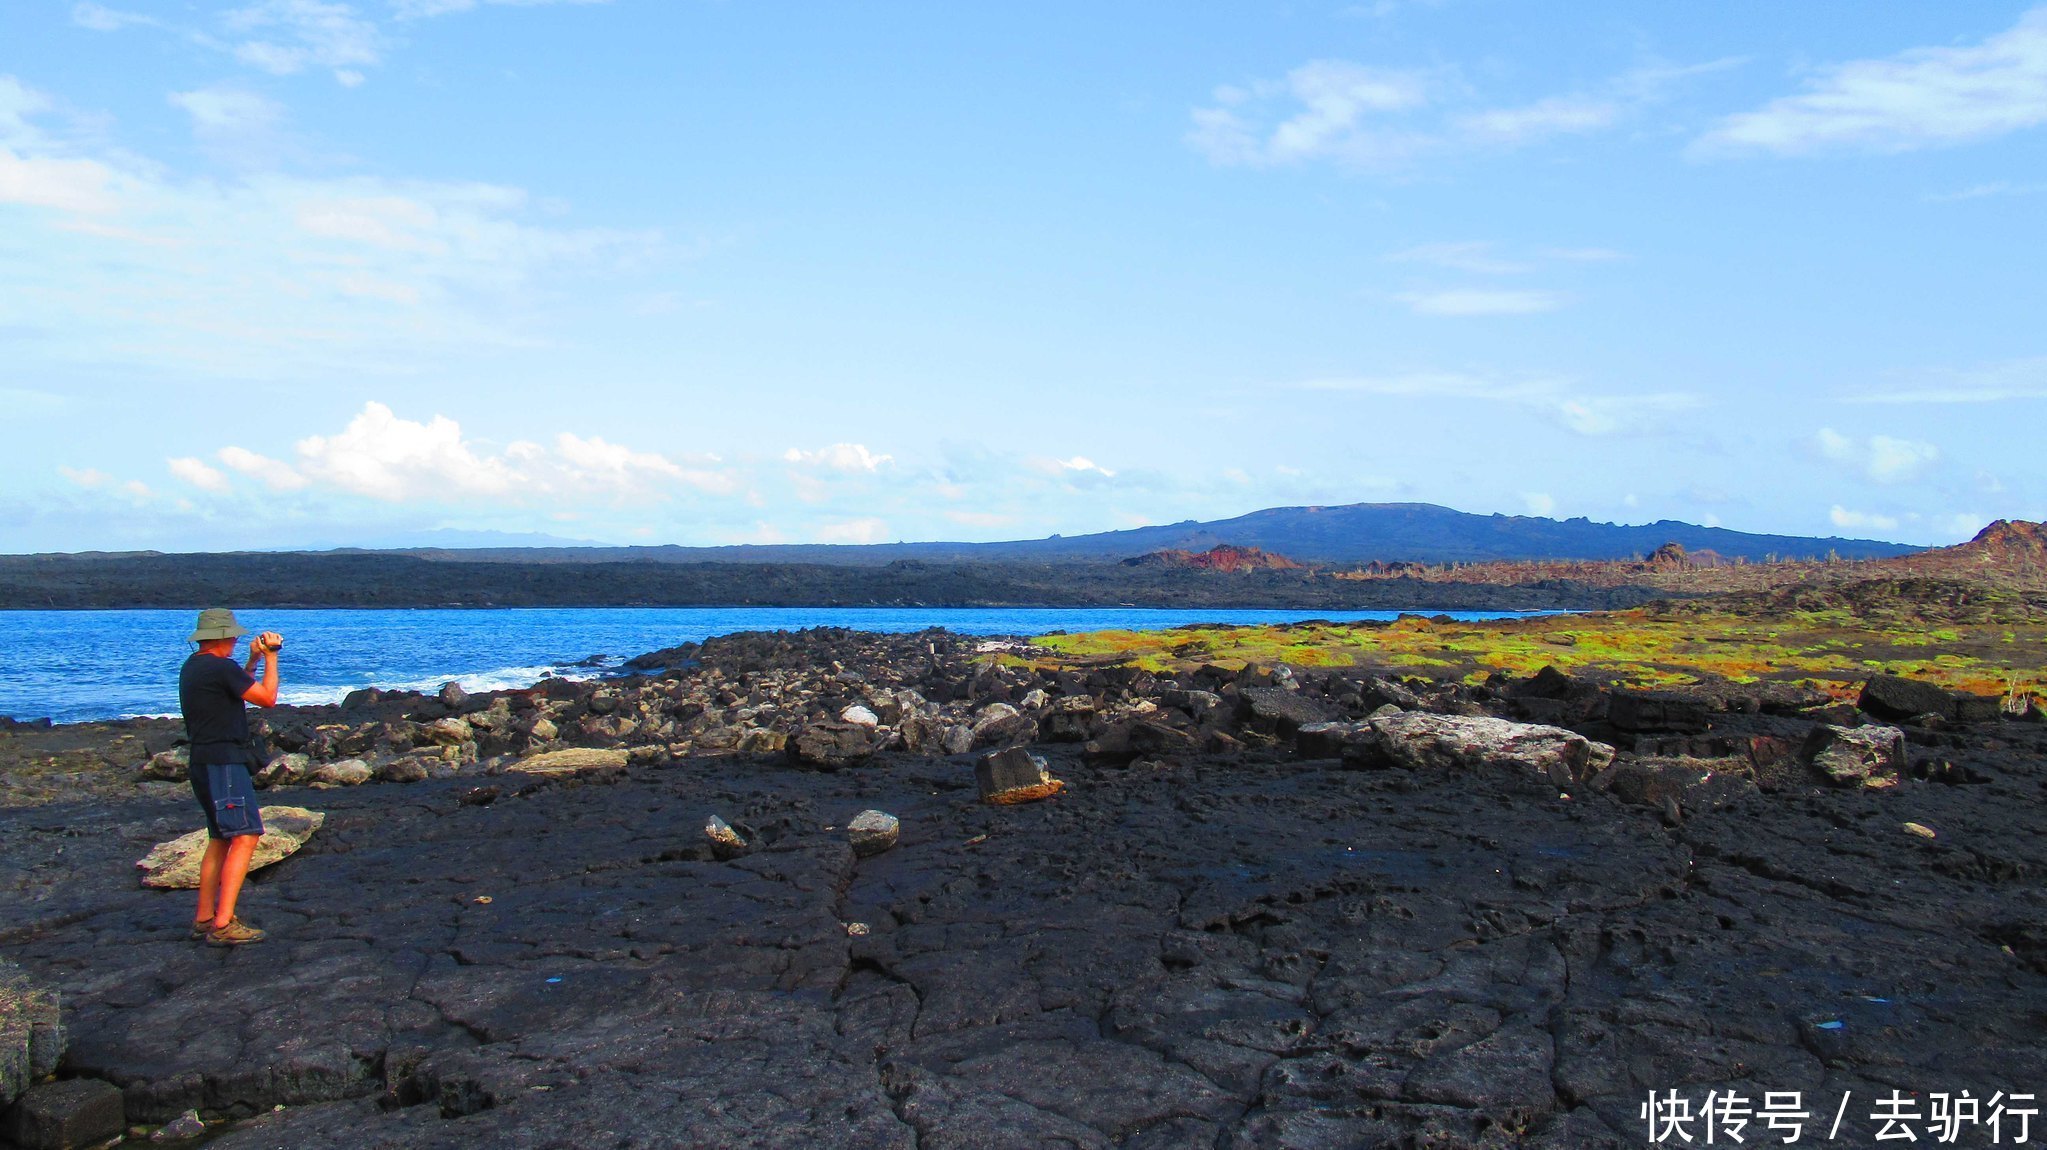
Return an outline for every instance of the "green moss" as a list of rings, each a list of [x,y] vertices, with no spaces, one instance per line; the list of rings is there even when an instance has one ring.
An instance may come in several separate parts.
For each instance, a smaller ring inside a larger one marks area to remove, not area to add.
[[[1044,637],[1035,641],[1055,653],[1046,661],[1057,664],[1123,660],[1157,671],[1210,663],[1235,668],[1250,662],[1410,671],[1441,671],[1475,683],[1496,670],[1523,677],[1550,665],[1649,686],[1717,680],[1748,683],[1775,680],[1838,684],[1878,672],[1912,674],[1962,688],[2004,675],[2037,681],[2047,627],[1952,627],[1929,632],[1909,624],[1859,620],[1843,609],[1794,613],[1764,630],[1751,618],[1698,610],[1679,616],[1630,611],[1439,625],[1412,617],[1391,624],[1184,628],[1156,632],[1110,631]]]

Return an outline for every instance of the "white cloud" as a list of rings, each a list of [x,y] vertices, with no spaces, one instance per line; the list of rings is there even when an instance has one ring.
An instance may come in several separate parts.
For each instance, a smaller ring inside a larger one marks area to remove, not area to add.
[[[685,467],[658,453],[636,451],[593,436],[586,439],[567,432],[557,434],[555,454],[573,484],[589,488],[636,491],[666,478],[706,493],[729,494],[738,490],[738,479],[728,471],[706,466]],[[704,464],[721,462],[714,456],[704,458]]]
[[[1828,460],[1845,465],[1872,480],[1882,483],[1897,483],[1916,478],[1940,459],[1940,450],[1932,444],[1879,435],[1860,440],[1839,433],[1830,428],[1821,428],[1817,434],[1816,441],[1820,454]]]
[[[458,422],[440,414],[425,422],[404,419],[383,403],[369,402],[338,435],[305,437],[296,444],[296,475],[305,482],[385,502],[439,503],[482,500],[522,506],[571,495],[637,501],[663,498],[680,488],[724,496],[738,491],[740,481],[713,456],[680,462],[658,453],[637,450],[597,437],[558,432],[552,449],[531,441],[514,441],[497,452],[467,439]],[[224,464],[252,474],[291,474],[293,469],[240,449],[220,454]]]
[[[1457,116],[1451,121],[1457,130],[1473,139],[1508,146],[1517,146],[1555,135],[1593,132],[1612,126],[1622,113],[1622,108],[1612,101],[1587,99],[1582,97],[1549,97],[1521,107],[1493,109]]]
[[[590,4],[609,3],[611,0],[393,0],[392,7],[398,19],[415,19],[471,11],[484,6],[536,7],[562,3],[573,4]]]
[[[310,482],[289,464],[259,454],[237,446],[227,446],[216,452],[216,458],[230,469],[257,479],[274,491],[293,491],[305,488]]]
[[[1384,258],[1390,262],[1418,263],[1477,274],[1492,275],[1518,274],[1531,270],[1531,265],[1525,262],[1504,259],[1494,254],[1492,244],[1480,241],[1462,241],[1421,244],[1390,253]]]
[[[1980,512],[1970,511],[1953,513],[1935,517],[1934,525],[1936,530],[1950,537],[1958,539],[1971,539],[1990,522],[1990,517]]]
[[[38,269],[31,292],[10,293],[10,322],[53,332],[45,345],[65,360],[198,369],[224,378],[298,376],[320,371],[382,372],[428,348],[529,346],[547,332],[539,297],[565,289],[564,278],[582,268],[616,269],[662,247],[658,234],[560,226],[521,189],[470,183],[403,181],[366,177],[300,177],[260,172],[225,180],[179,180],[146,158],[105,148],[94,138],[52,139],[37,128],[46,98],[0,76],[0,203],[47,209],[10,218],[9,247]],[[174,99],[203,131],[261,130],[276,119],[274,106],[230,87],[181,92]]]
[[[1846,396],[1849,402],[1872,404],[1974,404],[2047,398],[2047,356],[2007,361],[1967,370],[1943,370],[1926,373],[1922,385],[1898,390]]]
[[[508,496],[519,486],[519,477],[503,459],[478,455],[464,440],[458,423],[439,414],[425,424],[398,418],[388,406],[371,401],[337,436],[310,436],[295,445],[303,470],[310,478],[352,493],[389,501],[476,496]]]
[[[113,477],[102,471],[92,468],[75,469],[67,466],[61,466],[57,469],[66,479],[80,487],[91,489],[101,488],[113,483]]]
[[[1065,472],[1098,475],[1104,478],[1113,478],[1117,472],[1106,468],[1083,456],[1077,455],[1065,460],[1055,460],[1056,465]]]
[[[1831,507],[1829,517],[1834,526],[1838,528],[1854,530],[1894,530],[1899,524],[1899,520],[1892,516],[1851,510],[1837,504]]]
[[[194,457],[177,457],[166,460],[169,471],[178,478],[202,490],[215,493],[223,493],[232,489],[232,484],[223,473]]]
[[[119,201],[113,173],[106,166],[91,160],[25,157],[4,146],[0,146],[0,202],[55,209],[60,212],[79,214],[104,214],[113,211]]]
[[[50,102],[47,96],[23,84],[16,76],[0,73],[0,143],[25,144],[35,142],[40,135],[31,124],[30,118],[49,109]]]
[[[1396,293],[1394,298],[1407,304],[1414,313],[1421,315],[1457,317],[1536,314],[1555,310],[1565,305],[1570,298],[1562,293],[1535,290],[1467,289],[1442,290]]]
[[[1698,154],[1716,154],[1759,151],[1788,155],[1845,149],[1889,153],[1982,140],[2047,123],[2047,7],[2035,7],[2023,15],[2015,26],[1974,46],[1915,48],[1884,59],[1859,60],[1821,70],[1799,95],[1778,98],[1758,110],[1726,118],[1693,145]]]
[[[229,50],[240,61],[275,75],[292,75],[313,67],[339,70],[379,64],[381,60],[381,35],[375,24],[359,16],[350,5],[319,0],[262,0],[222,13],[223,25],[235,39]]]
[[[1590,436],[1601,436],[1636,430],[1653,425],[1669,415],[1697,409],[1701,405],[1696,397],[1684,394],[1647,394],[1635,396],[1580,396],[1556,400],[1552,414],[1573,431]]]
[[[783,458],[790,463],[817,466],[848,472],[876,472],[890,463],[893,456],[873,453],[865,445],[850,443],[836,443],[815,451],[805,451],[792,447],[785,452]]]
[[[204,136],[231,136],[272,129],[282,120],[283,107],[275,101],[251,90],[230,85],[217,85],[186,92],[174,92],[168,96],[169,102],[187,113],[192,119],[195,131]]]
[[[816,531],[817,541],[824,543],[853,544],[867,544],[885,541],[887,534],[887,525],[882,519],[871,517],[863,517],[850,520],[823,524]]]
[[[1522,498],[1530,516],[1549,517],[1555,512],[1556,506],[1555,498],[1546,493],[1533,492],[1523,493]]]
[[[1261,81],[1248,89],[1226,86],[1215,91],[1215,106],[1193,110],[1188,142],[1218,165],[1266,166],[1329,157],[1363,165],[1403,158],[1413,150],[1413,141],[1368,119],[1371,115],[1403,111],[1425,105],[1432,74],[1418,71],[1374,68],[1342,60],[1315,60],[1294,69],[1281,81]],[[1296,107],[1274,123],[1256,106],[1283,99]]]
[[[1210,106],[1193,108],[1185,142],[1219,166],[1268,167],[1326,159],[1359,168],[1392,168],[1426,153],[1514,148],[1561,135],[1581,135],[1610,129],[1659,99],[1678,81],[1741,64],[1737,58],[1681,67],[1656,63],[1628,70],[1586,92],[1553,94],[1515,105],[1469,107],[1477,101],[1471,87],[1454,68],[1388,69],[1333,58],[1307,62],[1280,79],[1217,87]]]
[[[73,23],[81,27],[97,31],[116,31],[129,26],[158,24],[157,19],[146,14],[114,9],[88,1],[74,4],[71,15]]]
[[[1545,376],[1503,378],[1441,371],[1375,376],[1320,378],[1292,385],[1300,390],[1355,393],[1396,398],[1477,400],[1526,407],[1580,434],[1591,436],[1645,432],[1657,428],[1668,416],[1702,407],[1699,397],[1688,393],[1648,393],[1637,395],[1603,395],[1580,392],[1569,380]]]

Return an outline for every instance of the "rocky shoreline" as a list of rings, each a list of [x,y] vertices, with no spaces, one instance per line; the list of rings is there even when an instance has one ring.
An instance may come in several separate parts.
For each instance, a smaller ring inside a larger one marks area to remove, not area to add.
[[[1847,1093],[1841,1137],[1867,1145],[1881,1097],[2037,1092],[2047,1085],[2047,848],[2036,832],[2047,789],[2047,723],[1917,682],[1878,678],[1852,703],[1783,684],[1639,693],[1550,672],[1475,686],[1327,668],[1196,667],[1170,677],[1123,664],[1043,661],[1025,647],[952,635],[815,632],[728,636],[635,659],[632,677],[469,696],[359,693],[340,706],[270,711],[266,801],[316,809],[325,819],[294,855],[252,875],[244,908],[274,939],[234,953],[190,943],[185,898],[142,887],[134,862],[194,824],[170,721],[0,729],[0,957],[63,1003],[62,1080],[111,1083],[137,1131],[198,1110],[218,1146],[672,1145],[1282,1147],[1641,1145],[1648,1094],[1799,1091],[1822,1125]],[[992,779],[1035,754],[1064,788],[1030,803],[984,803]]]

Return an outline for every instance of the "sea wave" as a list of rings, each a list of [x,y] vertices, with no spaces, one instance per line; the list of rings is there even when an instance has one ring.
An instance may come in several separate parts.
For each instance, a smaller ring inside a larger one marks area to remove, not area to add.
[[[279,703],[297,706],[337,704],[352,691],[370,687],[389,692],[401,691],[436,692],[447,682],[454,682],[470,693],[523,689],[550,677],[580,681],[601,677],[609,673],[605,666],[563,666],[542,664],[536,665],[503,667],[479,671],[445,673],[409,679],[378,679],[335,685],[313,685],[285,688],[279,692]]]

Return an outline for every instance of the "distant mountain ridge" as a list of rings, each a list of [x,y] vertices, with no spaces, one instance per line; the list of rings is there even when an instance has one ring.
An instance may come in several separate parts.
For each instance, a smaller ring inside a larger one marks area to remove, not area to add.
[[[988,543],[938,542],[855,545],[776,545],[443,549],[409,549],[405,553],[431,559],[520,562],[817,563],[839,565],[879,565],[897,562],[1114,562],[1158,551],[1206,552],[1220,545],[1262,549],[1305,563],[1332,564],[1379,562],[1449,563],[1545,559],[1634,559],[1674,542],[1691,552],[1709,550],[1725,558],[1885,558],[1918,552],[1921,548],[1874,540],[1756,534],[1668,520],[1642,525],[1468,513],[1424,503],[1363,504],[1273,508],[1219,521],[1194,521],[1077,536]]]

